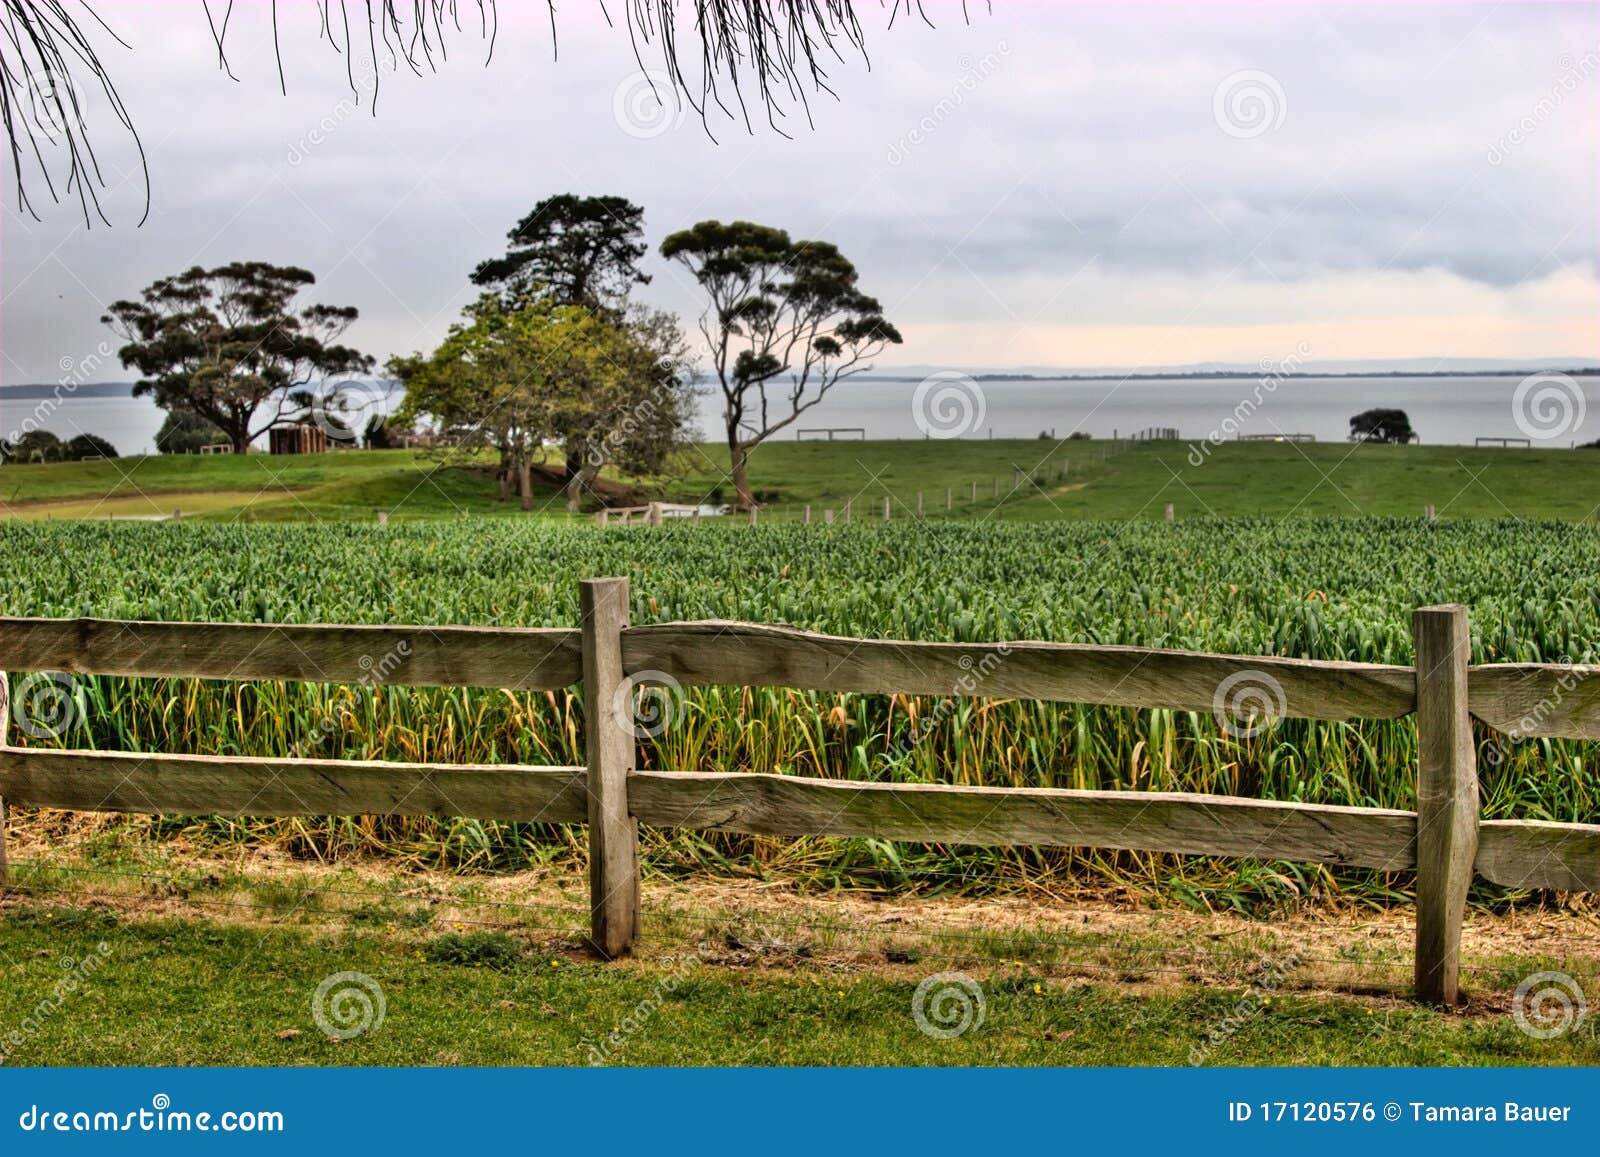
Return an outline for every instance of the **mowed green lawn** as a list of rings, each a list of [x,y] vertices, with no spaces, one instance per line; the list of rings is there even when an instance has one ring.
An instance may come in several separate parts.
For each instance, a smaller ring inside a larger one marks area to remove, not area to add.
[[[1430,503],[1442,518],[1588,519],[1600,508],[1600,452],[1337,444],[1227,443],[1213,447],[1180,442],[1130,443],[974,439],[949,441],[769,442],[752,458],[751,479],[770,519],[800,519],[808,505],[819,523],[829,509],[842,519],[848,501],[852,519],[881,519],[886,496],[894,518],[916,517],[919,493],[923,517],[934,519],[1160,519],[1170,502],[1179,518],[1218,516],[1308,517],[1419,516]],[[532,515],[498,499],[487,458],[466,466],[414,451],[354,451],[306,456],[140,457],[107,462],[9,466],[0,472],[0,514],[16,517],[155,516],[174,510],[213,520],[371,520],[379,509],[396,518],[438,518],[474,514],[566,519],[563,497],[549,484],[538,489]],[[687,450],[675,478],[628,480],[642,496],[688,503],[732,501],[725,447],[708,443]]]
[[[828,967],[738,968],[700,962],[690,946],[671,958],[603,965],[573,948],[493,932],[445,933],[406,940],[380,932],[120,919],[106,911],[19,902],[0,917],[0,1046],[15,1065],[347,1064],[717,1065],[1185,1065],[1215,1029],[1220,1037],[1197,1057],[1211,1065],[1355,1064],[1600,1064],[1600,1040],[1592,1020],[1548,1041],[1524,1035],[1503,1009],[1472,1015],[1446,1014],[1397,1001],[1283,991],[1242,1004],[1247,987],[1191,985],[1147,992],[1047,975],[1022,961],[971,968],[968,978],[982,994],[981,1024],[974,995],[940,1006],[960,1033],[944,1040],[920,1029],[913,1008],[919,983],[951,966],[937,962],[885,970]],[[316,992],[326,981],[323,1021],[313,1011]],[[65,975],[78,979],[70,992],[57,988]]]

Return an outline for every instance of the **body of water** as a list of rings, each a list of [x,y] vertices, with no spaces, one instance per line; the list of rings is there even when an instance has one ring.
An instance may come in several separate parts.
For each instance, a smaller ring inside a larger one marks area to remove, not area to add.
[[[1472,445],[1478,437],[1532,438],[1535,446],[1556,448],[1600,438],[1600,377],[1545,375],[1528,387],[1516,376],[1205,379],[977,381],[952,374],[928,381],[846,381],[777,438],[794,439],[798,428],[859,427],[868,439],[919,439],[929,436],[1028,438],[1053,431],[1058,438],[1080,429],[1096,438],[1127,437],[1150,427],[1174,428],[1183,441],[1230,440],[1239,435],[1310,435],[1319,441],[1344,441],[1352,414],[1377,406],[1404,409],[1423,443]],[[7,399],[0,393],[0,431],[20,429],[28,419],[66,439],[82,431],[108,438],[123,455],[151,452],[164,415],[149,399],[68,396],[41,415],[38,399]],[[699,401],[699,431],[709,440],[721,440],[721,397],[713,386]]]
[[[1423,443],[1472,445],[1478,437],[1532,438],[1534,446],[1562,446],[1600,438],[1600,376],[1568,378],[1551,375],[1518,394],[1523,377],[1363,377],[1359,378],[1078,380],[979,381],[951,377],[938,382],[846,382],[795,424],[800,427],[864,426],[867,438],[918,438],[961,430],[961,437],[1032,438],[1045,431],[1061,438],[1078,429],[1096,438],[1127,437],[1150,427],[1174,428],[1183,441],[1230,440],[1239,435],[1310,435],[1319,441],[1344,441],[1353,415],[1376,406],[1403,409]],[[714,414],[707,414],[703,426],[708,432],[720,428]]]

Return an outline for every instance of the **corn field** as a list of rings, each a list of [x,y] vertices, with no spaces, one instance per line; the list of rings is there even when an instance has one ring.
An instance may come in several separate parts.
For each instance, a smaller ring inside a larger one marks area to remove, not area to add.
[[[634,623],[715,618],[781,623],[835,634],[950,641],[1035,639],[1408,664],[1414,607],[1456,601],[1471,608],[1474,661],[1594,662],[1600,642],[1600,535],[1568,523],[1334,520],[1097,524],[684,525],[608,530],[528,521],[468,520],[389,526],[1,524],[0,613],[15,615],[230,621],[574,626],[578,578],[603,574],[631,578]],[[1201,792],[1360,806],[1412,808],[1416,741],[1411,721],[1281,721],[1252,735],[1235,734],[1210,714],[987,699],[813,693],[771,688],[703,688],[669,705],[670,725],[638,750],[640,768],[734,769],[880,781]],[[57,735],[28,735],[13,721],[11,743],[200,753],[459,762],[583,763],[580,695],[479,690],[78,677],[70,725]],[[912,846],[871,840],[783,839],[667,832],[646,834],[646,872],[763,875],[807,884],[926,891],[1107,887],[1213,907],[1250,907],[1305,895],[1378,903],[1407,894],[1406,875],[1105,852]],[[307,858],[377,855],[465,870],[516,868],[581,857],[583,842],[559,826],[391,818],[249,819],[163,817],[152,830],[220,844],[271,842]],[[1600,780],[1591,743],[1539,740],[1513,744],[1479,730],[1485,817],[1600,823]],[[1516,900],[1480,884],[1484,902]],[[27,676],[12,675],[20,701]]]

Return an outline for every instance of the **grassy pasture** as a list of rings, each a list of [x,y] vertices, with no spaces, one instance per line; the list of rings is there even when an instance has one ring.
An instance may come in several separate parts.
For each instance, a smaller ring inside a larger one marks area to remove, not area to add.
[[[1383,999],[1253,988],[1249,980],[1148,989],[1060,975],[1022,959],[964,965],[983,997],[983,1019],[949,1040],[920,1031],[913,1010],[917,986],[948,965],[841,966],[729,967],[685,945],[669,955],[615,964],[598,964],[565,942],[518,932],[426,929],[412,934],[347,925],[290,926],[121,916],[105,909],[18,899],[0,920],[0,1026],[24,1025],[72,968],[94,963],[82,984],[7,1051],[6,1063],[28,1065],[705,1065],[1159,1065],[1212,1064],[1531,1065],[1600,1063],[1594,1020],[1550,1040],[1531,1039],[1495,1003],[1464,1016]],[[314,994],[325,977],[360,972],[382,997],[383,1017],[347,1040],[327,1035],[312,1009]],[[1533,958],[1500,962],[1511,979],[1547,964]]]
[[[897,520],[914,516],[919,491],[927,520],[1159,520],[1170,502],[1180,517],[1414,517],[1431,503],[1443,518],[1588,520],[1600,502],[1600,454],[1582,451],[1259,443],[1222,444],[955,440],[951,441],[770,442],[755,453],[751,475],[772,520],[798,520],[809,503],[816,519],[851,499],[856,520],[881,520],[883,498],[889,497]],[[496,515],[527,519],[515,503],[498,503],[487,459],[475,466],[449,465],[416,451],[363,451],[304,456],[152,456],[107,462],[9,466],[0,473],[0,514],[16,517],[102,517],[133,512],[169,513],[173,507],[216,521],[370,521],[378,508],[398,519]],[[675,478],[629,480],[643,494],[686,503],[732,499],[723,447],[706,443],[686,451]],[[533,518],[565,520],[562,497],[548,485],[537,488]],[[945,490],[953,491],[952,510],[945,512]]]

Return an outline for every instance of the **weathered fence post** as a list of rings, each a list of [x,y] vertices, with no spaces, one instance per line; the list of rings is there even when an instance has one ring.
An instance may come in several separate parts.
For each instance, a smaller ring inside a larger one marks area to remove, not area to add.
[[[647,525],[656,526],[661,526],[663,516],[661,503],[657,502],[651,502],[648,506],[646,518]]]
[[[1165,521],[1172,524],[1175,520],[1175,508],[1173,503],[1166,503],[1164,513]]]
[[[953,509],[953,492],[952,488],[947,487],[946,492],[946,502],[945,506],[947,513]]]
[[[804,510],[803,523],[806,525],[810,525],[812,520],[812,508],[810,504],[806,504]]]
[[[850,523],[851,518],[853,498],[847,498],[843,510],[843,519],[846,524]]]
[[[623,671],[620,635],[629,618],[628,581],[624,577],[581,580],[582,662],[587,770],[587,809],[590,867],[591,941],[596,950],[610,959],[628,951],[637,932],[639,916],[639,881],[637,824],[628,811],[627,782],[634,758],[631,690]]]
[[[923,497],[923,492],[917,491],[916,514],[918,518],[922,517],[924,512]]]
[[[1457,604],[1418,609],[1414,616],[1418,742],[1415,985],[1418,999],[1435,1004],[1455,1004],[1459,998],[1459,953],[1462,924],[1478,843],[1479,793],[1468,701],[1469,630],[1467,609]]]
[[[972,480],[971,485],[971,496],[970,501],[976,504],[977,498],[978,483],[976,480]]]
[[[886,495],[883,500],[883,522],[890,522],[891,512],[891,499]]]

